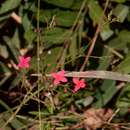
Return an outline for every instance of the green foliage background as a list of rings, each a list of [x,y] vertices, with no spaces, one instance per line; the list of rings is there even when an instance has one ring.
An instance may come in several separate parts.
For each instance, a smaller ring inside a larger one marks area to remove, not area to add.
[[[7,122],[9,118],[20,104],[20,110],[19,112],[4,129],[9,130],[14,129],[18,130],[25,129],[29,129],[33,124],[37,125],[38,121],[38,107],[37,109],[38,102],[37,93],[40,93],[41,117],[45,120],[41,129],[49,130],[55,127],[61,129],[76,123],[80,121],[76,116],[72,117],[70,113],[67,113],[72,105],[81,114],[87,107],[104,108],[102,107],[111,108],[115,111],[119,107],[120,111],[115,118],[113,122],[122,122],[123,118],[125,123],[128,122],[130,117],[126,117],[130,106],[130,83],[125,83],[123,87],[119,88],[118,86],[119,82],[108,80],[104,80],[86,79],[89,87],[74,94],[71,91],[72,83],[58,87],[50,87],[51,80],[41,79],[39,83],[41,90],[29,89],[37,84],[37,77],[29,76],[32,74],[37,74],[37,62],[39,62],[40,67],[39,71],[44,75],[60,69],[64,69],[68,71],[79,71],[83,63],[90,46],[98,25],[102,24],[93,52],[84,70],[104,70],[117,71],[123,73],[130,73],[130,0],[109,0],[104,14],[104,11],[106,0],[40,0],[40,8],[38,8],[38,0],[4,0],[0,2],[0,79],[0,128]],[[24,52],[25,55],[33,57],[32,58],[30,71],[23,72],[26,74],[29,85],[23,81],[23,73],[14,66],[18,64],[18,57]],[[58,119],[59,123],[56,125],[48,121],[48,119],[55,116],[58,118],[58,114],[62,114],[66,112],[66,119]],[[23,20],[19,24],[11,15],[14,11]],[[51,97],[44,96],[45,93],[51,93]],[[37,58],[37,53],[39,53],[40,59],[40,63]],[[64,93],[64,88],[68,89],[68,93]],[[39,41],[39,46],[36,45]],[[36,52],[38,48],[39,52]],[[24,95],[28,97],[26,99]]]

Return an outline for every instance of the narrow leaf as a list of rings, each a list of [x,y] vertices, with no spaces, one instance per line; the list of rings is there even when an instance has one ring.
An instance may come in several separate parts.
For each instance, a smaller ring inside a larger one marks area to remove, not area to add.
[[[20,4],[21,0],[6,0],[2,5],[2,7],[0,9],[0,14],[6,13],[7,12],[13,9],[14,9]]]
[[[130,75],[118,73],[118,72],[104,71],[101,70],[97,71],[92,71],[78,72],[67,72],[66,75],[68,77],[76,77],[91,78],[97,78],[106,79],[117,80],[130,82]]]
[[[104,94],[100,96],[99,100],[93,105],[95,106],[93,107],[100,108],[107,104],[115,94],[118,90],[115,85],[116,82],[111,80],[111,82],[109,79],[109,83],[107,80],[105,80],[102,87],[104,86],[104,84],[106,85],[106,81],[108,85],[106,86],[104,87],[107,87],[107,90],[106,88]]]

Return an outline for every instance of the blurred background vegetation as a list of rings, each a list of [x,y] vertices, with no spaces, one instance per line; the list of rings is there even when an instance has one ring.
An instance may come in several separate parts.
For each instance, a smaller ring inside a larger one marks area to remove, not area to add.
[[[52,86],[52,78],[48,79],[45,75],[55,71],[63,69],[68,71],[93,70],[106,70],[129,74],[130,72],[130,0],[0,0],[0,127],[4,130],[66,130],[72,129],[77,130],[93,130],[99,128],[109,130],[130,129],[130,84],[124,82],[111,80],[91,79],[85,79],[88,85],[85,89],[81,90],[76,93],[72,93],[71,89],[73,88],[71,81],[67,84],[56,87]],[[94,116],[100,120],[99,126],[95,127],[84,120],[89,116],[86,113],[89,108],[92,113],[97,112],[95,108],[107,111],[107,108],[111,110],[113,114],[110,114],[109,120],[103,119],[103,114],[100,119],[98,114]],[[23,72],[17,69],[18,59],[19,55],[24,55],[32,57],[30,69]],[[43,76],[39,78],[36,74],[40,72]],[[84,62],[88,55],[89,57],[88,62]],[[65,94],[64,89],[68,89]],[[93,50],[90,52],[90,48]],[[95,110],[91,110],[92,107]]]

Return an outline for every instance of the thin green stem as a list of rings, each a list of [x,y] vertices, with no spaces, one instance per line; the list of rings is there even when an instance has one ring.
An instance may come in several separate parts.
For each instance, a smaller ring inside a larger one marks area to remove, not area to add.
[[[40,9],[40,0],[38,0],[38,4],[37,2],[38,6],[37,13],[37,72],[39,75],[40,71],[40,56],[39,52],[40,48],[40,28],[39,23]],[[40,104],[40,100],[38,100],[38,110],[39,116],[38,114],[39,118],[39,130],[42,130],[42,128],[41,125],[42,127],[41,120],[41,111]],[[40,84],[39,86],[40,82],[40,77],[38,77],[38,92],[40,88]],[[39,99],[40,97],[40,93],[39,92],[37,96],[38,96]]]

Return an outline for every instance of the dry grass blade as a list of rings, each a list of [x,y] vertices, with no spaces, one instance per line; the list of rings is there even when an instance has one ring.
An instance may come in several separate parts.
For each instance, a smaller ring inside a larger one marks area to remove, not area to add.
[[[106,71],[101,70],[97,71],[91,71],[77,72],[67,72],[66,75],[68,77],[77,77],[82,78],[80,77],[85,78],[93,78],[108,79],[114,80],[125,81],[130,82],[130,75],[124,74],[123,74],[116,72]]]

